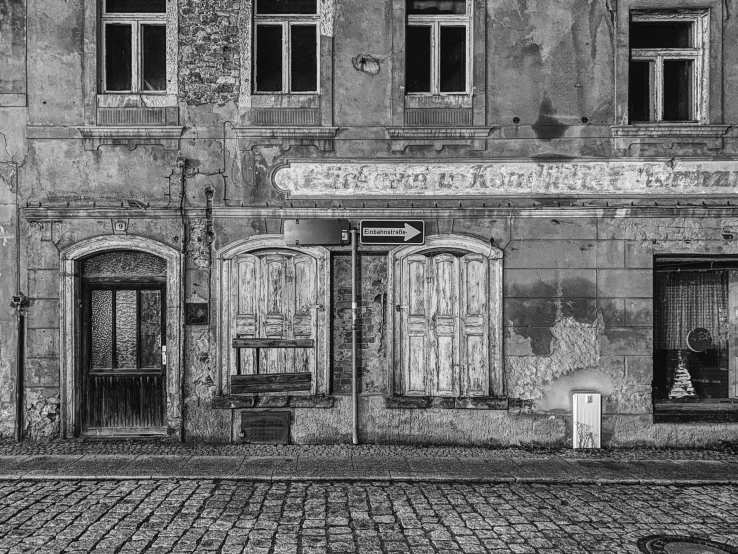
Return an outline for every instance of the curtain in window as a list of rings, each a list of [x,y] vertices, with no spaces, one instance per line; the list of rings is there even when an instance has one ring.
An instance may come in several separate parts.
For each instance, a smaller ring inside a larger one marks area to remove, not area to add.
[[[656,386],[661,388],[661,397],[673,381],[680,357],[686,359],[693,386],[699,397],[727,397],[728,357],[728,293],[729,273],[725,271],[671,271],[657,273],[656,325],[654,331],[654,340],[656,352]],[[712,337],[712,346],[705,352],[692,352],[687,345],[687,336],[691,330],[699,327],[707,329]]]

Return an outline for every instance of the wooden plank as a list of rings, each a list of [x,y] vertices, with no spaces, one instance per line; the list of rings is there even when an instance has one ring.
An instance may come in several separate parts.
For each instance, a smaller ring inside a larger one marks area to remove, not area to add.
[[[234,338],[232,341],[232,348],[315,348],[315,339],[284,339],[262,338]]]
[[[282,373],[268,374],[231,376],[231,394],[238,394],[268,392],[299,391],[310,391],[312,382],[312,374],[307,372],[305,373]]]

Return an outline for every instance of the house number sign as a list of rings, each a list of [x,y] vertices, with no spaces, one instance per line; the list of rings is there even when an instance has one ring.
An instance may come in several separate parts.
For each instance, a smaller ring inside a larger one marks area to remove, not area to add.
[[[292,197],[325,197],[356,196],[379,197],[388,195],[431,198],[472,195],[536,195],[629,193],[634,194],[693,194],[708,195],[733,194],[738,186],[738,170],[735,161],[663,161],[624,160],[619,161],[532,162],[442,163],[414,163],[396,162],[368,163],[353,161],[334,163],[290,162],[275,169],[271,175],[276,188]]]

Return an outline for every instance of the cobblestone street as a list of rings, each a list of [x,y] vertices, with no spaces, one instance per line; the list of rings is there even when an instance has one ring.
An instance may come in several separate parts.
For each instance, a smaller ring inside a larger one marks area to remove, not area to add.
[[[245,481],[149,479],[145,480],[39,481],[0,481],[0,553],[23,552],[242,552],[250,554],[435,552],[506,552],[525,553],[638,552],[637,539],[657,533],[698,536],[738,546],[738,488],[731,486],[622,486],[517,484],[509,485],[386,482],[258,483]]]

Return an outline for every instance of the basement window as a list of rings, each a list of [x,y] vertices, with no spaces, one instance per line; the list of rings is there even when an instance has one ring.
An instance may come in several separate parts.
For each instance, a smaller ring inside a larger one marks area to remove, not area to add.
[[[469,89],[470,33],[470,19],[466,0],[407,0],[406,55],[406,94],[420,94],[429,95],[467,93]]]
[[[732,351],[738,331],[738,319],[735,312],[738,307],[738,258],[681,257],[657,257],[655,283],[654,372],[653,389],[656,421],[725,421],[738,416],[738,380],[736,353]]]
[[[707,11],[681,11],[632,11],[629,29],[630,53],[629,72],[629,114],[631,123],[677,122],[690,123],[701,122],[706,116],[707,68],[707,55],[709,43]]]
[[[319,36],[318,31],[319,17],[317,0],[256,0],[254,20],[254,93],[314,93],[318,91],[318,64]]]

